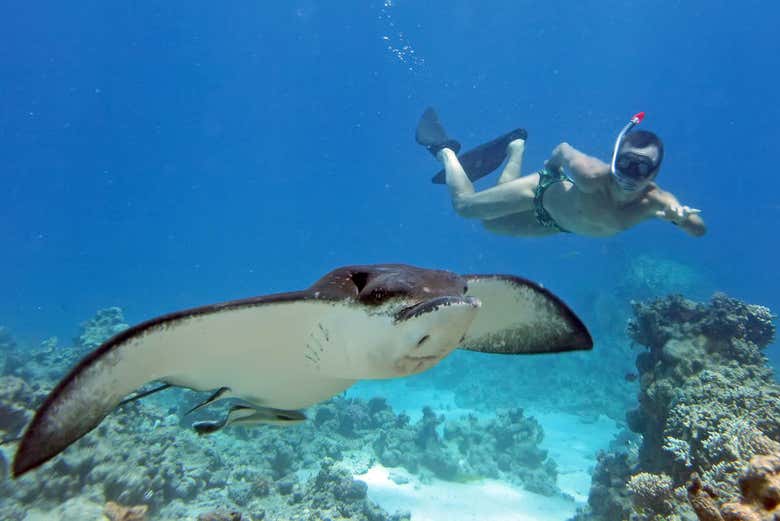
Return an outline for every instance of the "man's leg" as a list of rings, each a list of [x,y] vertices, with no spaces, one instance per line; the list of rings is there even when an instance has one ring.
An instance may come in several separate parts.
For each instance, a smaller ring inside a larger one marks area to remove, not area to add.
[[[525,212],[517,213],[504,216],[494,219],[483,220],[481,224],[489,231],[501,235],[532,237],[551,235],[559,232],[555,228],[540,225],[537,221],[534,211],[527,211]]]
[[[510,142],[507,147],[507,153],[509,157],[507,163],[498,180],[497,184],[500,185],[509,181],[519,178],[521,174],[524,151],[524,147],[525,141],[522,139],[517,139]]]
[[[445,178],[451,194],[453,206],[458,214],[467,218],[492,219],[506,215],[526,211],[533,210],[534,191],[539,179],[538,174],[517,178],[481,192],[476,192],[471,182],[460,164],[456,155],[452,150],[445,148],[436,155],[445,167]],[[515,161],[512,165],[517,165],[519,174],[519,162]]]
[[[448,148],[443,148],[438,152],[436,157],[441,161],[445,169],[445,179],[454,203],[457,200],[465,198],[474,194],[475,190],[471,181],[459,161],[455,152]]]

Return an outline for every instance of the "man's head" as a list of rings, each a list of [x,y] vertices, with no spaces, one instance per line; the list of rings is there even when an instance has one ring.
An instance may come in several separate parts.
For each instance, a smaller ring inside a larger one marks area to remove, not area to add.
[[[664,153],[663,144],[656,134],[642,130],[636,130],[625,135],[618,149],[614,164],[613,174],[618,184],[626,191],[639,191],[648,185],[656,176],[660,168]]]

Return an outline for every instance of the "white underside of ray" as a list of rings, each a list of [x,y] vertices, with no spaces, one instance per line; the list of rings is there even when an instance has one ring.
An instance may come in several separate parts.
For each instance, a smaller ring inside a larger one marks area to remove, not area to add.
[[[571,325],[551,298],[531,286],[496,277],[469,277],[467,295],[481,299],[482,307],[478,315],[471,327],[464,343],[466,347],[478,346],[478,350],[487,350],[498,353],[507,352],[517,353],[544,350],[544,346],[554,346],[563,339],[568,338],[573,332]]]
[[[455,348],[476,314],[476,306],[454,305],[396,324],[391,316],[379,309],[351,304],[319,301],[295,301],[226,309],[160,324],[140,333],[117,346],[79,374],[59,397],[49,418],[63,427],[78,422],[80,415],[106,414],[124,397],[150,381],[159,380],[201,391],[229,387],[231,395],[262,406],[284,409],[305,408],[345,390],[358,379],[389,378],[415,373],[430,368]],[[417,342],[426,335],[430,337],[420,349]]]
[[[361,377],[370,377],[359,367],[365,360],[357,359],[355,345],[370,342],[373,335],[391,328],[388,317],[369,315],[358,307],[315,301],[279,303],[225,310],[178,320],[167,327],[157,328],[130,340],[116,349],[117,364],[96,384],[105,390],[106,378],[117,384],[117,394],[121,396],[152,380],[163,380],[171,384],[203,391],[229,386],[231,395],[261,405],[284,409],[296,409],[305,407],[344,390]]]

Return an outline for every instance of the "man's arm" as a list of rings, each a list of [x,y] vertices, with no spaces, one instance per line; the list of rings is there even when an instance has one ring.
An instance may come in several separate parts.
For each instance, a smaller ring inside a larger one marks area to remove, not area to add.
[[[680,204],[676,197],[672,194],[657,188],[649,194],[659,208],[655,212],[655,217],[668,221],[677,226],[690,235],[698,237],[706,234],[706,227],[703,219],[699,216],[700,210]]]
[[[680,204],[674,195],[664,191],[654,184],[647,188],[645,194],[640,198],[620,208],[620,221],[624,229],[628,229],[646,220],[658,218],[668,221],[677,226],[690,235],[695,236],[705,235],[706,228],[701,217],[697,215],[700,211]]]
[[[610,166],[599,159],[589,156],[579,151],[565,142],[558,145],[553,151],[545,166],[552,169],[565,168],[569,170],[569,176],[581,192],[591,193],[599,189],[610,174]]]

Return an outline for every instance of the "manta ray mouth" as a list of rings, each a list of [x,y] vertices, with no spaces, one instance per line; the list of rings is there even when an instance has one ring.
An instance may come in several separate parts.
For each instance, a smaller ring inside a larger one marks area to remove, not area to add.
[[[437,356],[416,357],[410,356],[404,357],[399,363],[399,365],[405,373],[414,374],[424,371],[431,368],[440,362],[442,358],[448,354],[448,351]]]
[[[396,322],[401,322],[430,313],[434,312],[443,308],[453,306],[467,306],[476,308],[480,306],[481,302],[477,299],[473,297],[448,296],[444,296],[421,302],[405,308],[398,312],[395,317]]]

